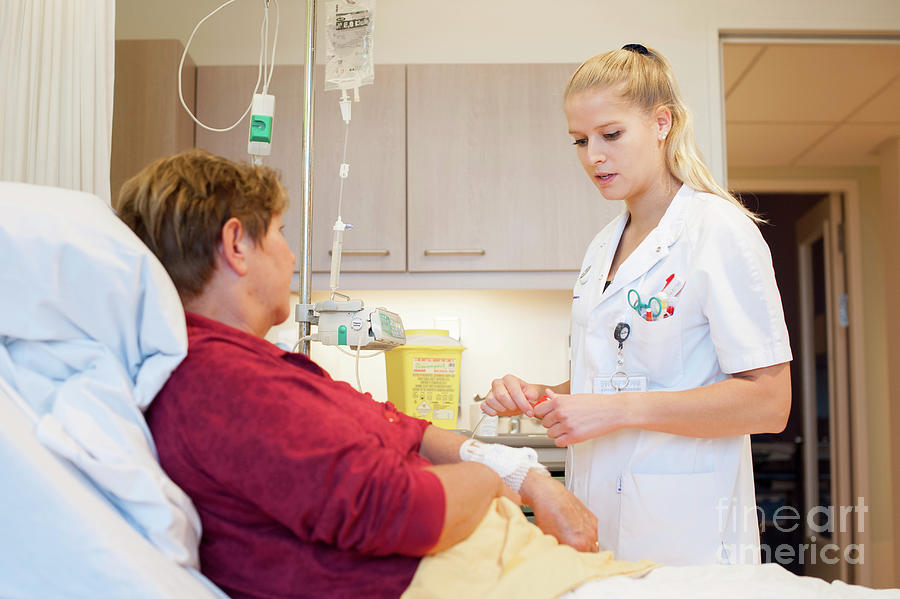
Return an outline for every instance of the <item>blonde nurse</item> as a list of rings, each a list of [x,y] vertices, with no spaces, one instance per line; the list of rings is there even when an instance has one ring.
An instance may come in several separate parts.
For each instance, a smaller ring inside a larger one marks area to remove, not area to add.
[[[749,434],[781,432],[789,416],[791,397],[789,366],[792,356],[769,250],[757,228],[756,218],[714,180],[694,144],[691,116],[680,95],[668,61],[656,51],[634,43],[589,59],[574,72],[565,91],[565,111],[576,152],[586,172],[606,200],[624,200],[625,211],[598,234],[588,248],[573,291],[571,380],[554,386],[527,382],[511,374],[494,381],[483,408],[487,414],[537,416],[558,446],[568,446],[566,472],[569,487],[599,517],[599,545],[625,560],[649,558],[666,565],[759,563],[760,555]]]

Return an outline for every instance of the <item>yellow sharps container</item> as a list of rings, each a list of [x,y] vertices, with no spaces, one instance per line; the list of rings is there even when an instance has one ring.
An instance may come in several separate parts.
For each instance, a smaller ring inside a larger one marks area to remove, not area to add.
[[[460,365],[462,351],[466,348],[449,336],[448,331],[440,329],[408,329],[406,333],[407,343],[385,353],[388,399],[401,411],[409,415],[425,419],[442,428],[456,429],[460,392]]]

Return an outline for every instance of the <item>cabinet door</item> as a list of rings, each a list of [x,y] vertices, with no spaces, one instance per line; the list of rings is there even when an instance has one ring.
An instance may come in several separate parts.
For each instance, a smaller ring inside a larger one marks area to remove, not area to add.
[[[184,47],[178,40],[116,40],[115,77],[111,164],[111,195],[115,206],[122,184],[154,160],[188,149],[194,145],[194,124],[182,107],[178,95],[178,67]],[[182,73],[182,84],[185,102],[193,108],[196,68],[188,55]]]
[[[591,183],[578,161],[563,111],[562,92],[576,65],[546,64],[482,65],[408,65],[408,239],[410,271],[531,271],[578,270],[585,250],[593,236],[622,209],[621,202],[607,202]]]
[[[345,182],[342,220],[353,225],[353,229],[344,235],[343,271],[405,271],[405,66],[377,66],[375,84],[360,89],[361,102],[353,103],[347,156],[351,174]],[[339,166],[343,155],[344,127],[338,104],[339,92],[323,92],[324,69],[317,66],[313,146],[312,255],[313,271],[328,271],[330,266],[331,230],[338,211]],[[276,66],[270,89],[276,100],[271,156],[264,163],[280,171],[291,200],[285,219],[285,233],[294,252],[300,260],[302,191],[301,144],[303,88],[303,66]],[[257,66],[210,66],[198,68],[197,91],[198,117],[208,125],[219,128],[230,125],[247,108],[257,76]],[[197,126],[197,146],[235,160],[247,161],[248,119],[227,133],[214,133]]]

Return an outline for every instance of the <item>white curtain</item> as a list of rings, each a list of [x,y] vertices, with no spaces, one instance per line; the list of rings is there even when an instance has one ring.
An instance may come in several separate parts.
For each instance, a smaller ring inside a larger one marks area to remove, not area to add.
[[[49,185],[90,192],[110,201],[109,181],[114,81],[115,0],[0,0],[0,155],[0,180]]]

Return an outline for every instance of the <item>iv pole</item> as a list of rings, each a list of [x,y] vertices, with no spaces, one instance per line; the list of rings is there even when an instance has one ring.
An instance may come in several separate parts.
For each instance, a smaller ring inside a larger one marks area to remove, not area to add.
[[[313,186],[312,173],[313,157],[312,153],[314,97],[313,93],[315,58],[316,24],[316,0],[307,0],[307,18],[306,49],[304,69],[304,89],[301,166],[303,183],[302,196],[302,215],[301,228],[302,244],[300,262],[300,278],[299,301],[301,305],[311,304],[311,290],[312,274],[311,270],[312,214],[312,198]],[[299,322],[299,335],[301,339],[300,352],[308,355],[310,350],[311,322]]]

